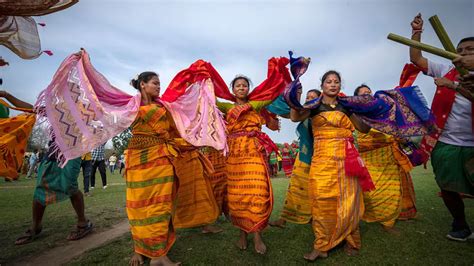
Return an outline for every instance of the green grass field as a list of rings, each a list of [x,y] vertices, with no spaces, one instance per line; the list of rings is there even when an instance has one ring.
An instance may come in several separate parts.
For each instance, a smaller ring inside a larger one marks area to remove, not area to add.
[[[375,264],[408,265],[474,265],[474,242],[460,243],[447,240],[445,236],[450,228],[451,218],[442,201],[437,195],[438,189],[431,170],[418,167],[412,172],[417,196],[418,217],[415,221],[397,223],[396,227],[400,232],[399,236],[386,233],[379,224],[371,224],[361,223],[362,249],[358,257],[347,257],[340,248],[330,252],[329,258],[315,262],[324,265],[371,265]],[[303,254],[311,249],[314,237],[310,225],[299,225],[287,224],[287,229],[269,228],[264,231],[264,239],[269,250],[265,256],[257,255],[250,243],[248,251],[240,251],[234,245],[239,231],[222,217],[217,223],[226,231],[215,235],[202,235],[199,229],[178,230],[178,239],[169,254],[170,258],[188,265],[299,265],[307,263],[301,258]],[[69,202],[64,202],[48,207],[44,219],[42,236],[32,243],[24,246],[13,246],[14,239],[27,228],[31,221],[31,203],[34,181],[21,180],[13,183],[0,182],[0,197],[2,218],[0,222],[0,243],[2,250],[0,257],[0,264],[18,260],[24,255],[37,254],[66,242],[65,238],[75,223],[74,212]],[[96,231],[102,231],[126,218],[125,209],[125,188],[121,177],[115,175],[109,178],[109,183],[117,183],[104,190],[96,188],[92,196],[86,198],[86,213],[96,226]],[[72,261],[71,265],[88,265],[92,264],[113,265],[126,265],[132,253],[132,242],[128,233],[122,237],[109,244],[93,250]],[[286,178],[272,179],[275,201],[272,219],[277,219],[283,203],[288,182]],[[474,200],[466,198],[465,203],[468,220],[474,227]],[[100,185],[100,177],[96,182]]]

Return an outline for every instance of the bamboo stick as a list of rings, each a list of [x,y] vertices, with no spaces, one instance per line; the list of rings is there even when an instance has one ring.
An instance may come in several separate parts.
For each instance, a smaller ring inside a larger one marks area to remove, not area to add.
[[[443,26],[437,15],[435,15],[431,17],[430,16],[429,20],[434,30],[443,46],[445,50],[451,52],[456,53],[457,51],[448,35]],[[468,73],[465,69],[458,67],[456,67],[457,71],[462,75],[464,75]]]
[[[435,16],[430,17],[429,20],[433,28],[444,48],[447,51],[456,53],[456,50],[453,44],[443,26],[437,15],[433,15]]]
[[[389,39],[396,42],[412,47],[416,48],[429,53],[434,54],[447,59],[452,60],[460,56],[455,53],[451,52],[426,44],[406,38],[402,36],[395,34],[391,33],[386,37]]]

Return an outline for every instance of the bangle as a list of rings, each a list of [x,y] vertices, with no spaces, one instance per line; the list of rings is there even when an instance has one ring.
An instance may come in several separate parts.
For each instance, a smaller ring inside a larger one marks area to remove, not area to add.
[[[423,31],[423,29],[419,29],[415,30],[412,30],[412,35],[414,35],[418,33],[422,33]]]

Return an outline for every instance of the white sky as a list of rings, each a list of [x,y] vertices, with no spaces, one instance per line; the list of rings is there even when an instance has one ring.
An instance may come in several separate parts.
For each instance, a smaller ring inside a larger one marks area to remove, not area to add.
[[[140,1],[83,0],[65,11],[35,18],[37,22],[45,22],[47,26],[39,29],[43,50],[53,50],[53,57],[44,55],[34,60],[22,60],[4,47],[0,45],[0,54],[11,66],[0,68],[0,76],[4,81],[0,89],[6,89],[18,97],[33,103],[40,91],[46,88],[62,60],[68,55],[83,47],[89,52],[93,64],[112,84],[131,94],[135,93],[128,81],[142,71],[150,70],[159,72],[163,89],[177,73],[199,58],[212,63],[227,83],[238,73],[246,74],[256,86],[265,78],[267,59],[273,56],[287,56],[287,50],[293,50],[296,56],[312,57],[312,62],[302,81],[305,90],[319,87],[320,78],[325,71],[334,69],[342,73],[344,93],[351,94],[356,86],[365,83],[375,90],[392,88],[397,85],[402,67],[409,61],[408,48],[385,39],[390,32],[409,37],[411,33],[410,21],[420,11],[426,20],[422,41],[442,48],[427,19],[437,13],[455,45],[461,38],[474,35],[474,0],[463,0],[343,1],[226,1]],[[267,132],[277,142],[289,142],[296,138],[294,123],[283,121],[281,132]],[[430,103],[435,89],[431,78],[420,76],[417,83]],[[449,61],[424,53],[428,57],[440,62]]]

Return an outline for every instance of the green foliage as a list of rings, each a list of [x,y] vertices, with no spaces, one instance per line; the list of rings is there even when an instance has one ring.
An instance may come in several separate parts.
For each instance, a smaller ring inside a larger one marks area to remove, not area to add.
[[[124,150],[127,149],[129,141],[132,136],[132,133],[130,128],[127,128],[127,129],[118,135],[112,138],[112,140],[115,151],[117,151],[118,155],[123,154]]]

